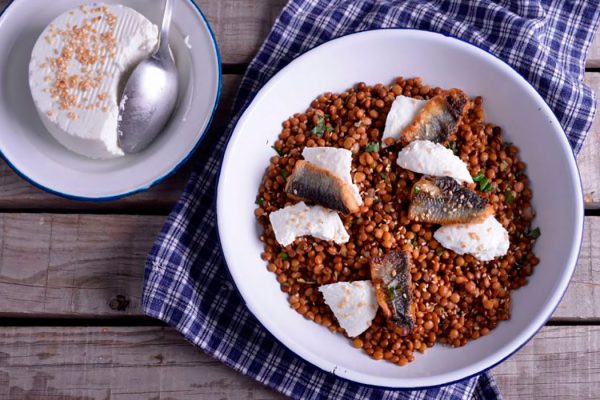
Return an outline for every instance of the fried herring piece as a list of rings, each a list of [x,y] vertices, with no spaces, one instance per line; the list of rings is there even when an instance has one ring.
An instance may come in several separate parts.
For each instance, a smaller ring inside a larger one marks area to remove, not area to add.
[[[410,271],[412,263],[410,254],[403,251],[401,252],[392,252],[382,257],[372,259],[370,264],[371,276],[371,280],[375,289],[376,299],[384,315],[387,319],[392,321],[398,326],[404,329],[405,333],[408,334],[414,329],[414,308],[412,294],[410,290],[411,280],[411,275]]]
[[[345,213],[350,213],[357,212],[360,208],[355,198],[349,185],[340,178],[329,171],[304,160],[300,160],[296,162],[293,173],[288,178],[285,190],[289,197],[298,200],[303,200],[313,202],[327,208]]]
[[[450,135],[454,133],[462,117],[467,110],[468,100],[467,96],[460,89],[451,89],[430,99],[417,114],[412,123],[407,127],[403,131],[400,138],[401,144],[406,145],[415,140],[428,140],[437,143],[444,142]]]
[[[418,222],[441,224],[443,225],[461,223],[476,223],[481,222],[493,214],[493,207],[489,204],[473,190],[462,186],[453,178],[445,177],[424,177],[414,184],[411,194],[411,201],[408,215],[411,220]]]

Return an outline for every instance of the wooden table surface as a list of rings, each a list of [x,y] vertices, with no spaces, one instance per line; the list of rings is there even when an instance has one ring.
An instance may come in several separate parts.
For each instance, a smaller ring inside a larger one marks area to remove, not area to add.
[[[90,203],[69,201],[38,190],[17,176],[4,162],[0,163],[0,399],[197,399],[274,399],[282,396],[213,360],[185,341],[177,332],[143,315],[140,309],[144,259],[167,214],[180,194],[189,174],[191,162],[170,179],[147,192],[109,203]],[[585,234],[577,269],[564,299],[552,318],[536,337],[520,351],[493,371],[506,399],[599,399],[600,393],[600,125],[596,122],[577,161],[583,181],[586,206]],[[215,30],[222,53],[224,80],[222,100],[210,134],[220,134],[228,118],[229,107],[243,71],[259,47],[285,2],[281,0],[199,0],[199,4]],[[585,80],[600,94],[600,36],[589,53]],[[7,0],[0,0],[0,10],[7,4]]]

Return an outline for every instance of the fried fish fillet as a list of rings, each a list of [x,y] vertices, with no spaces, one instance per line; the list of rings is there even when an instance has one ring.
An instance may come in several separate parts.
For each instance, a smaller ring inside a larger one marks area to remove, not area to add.
[[[438,224],[475,223],[480,222],[493,214],[493,207],[473,190],[462,186],[453,178],[445,177],[424,177],[413,185],[408,217],[413,221]]]

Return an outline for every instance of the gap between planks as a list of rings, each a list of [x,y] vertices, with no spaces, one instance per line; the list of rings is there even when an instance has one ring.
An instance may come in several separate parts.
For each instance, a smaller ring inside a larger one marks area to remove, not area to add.
[[[186,341],[174,329],[154,327],[85,327],[79,328],[39,327],[0,328],[0,398],[19,400],[35,398],[50,398],[73,399],[77,398],[114,400],[121,399],[175,398],[182,399],[237,399],[242,398],[265,399],[282,399],[282,396],[214,360]],[[521,350],[492,371],[504,396],[509,399],[585,400],[594,398],[600,391],[600,327],[594,326],[572,327],[545,327]],[[357,351],[349,345],[348,351]],[[490,336],[478,340],[491,340]]]
[[[0,214],[0,298],[2,302],[0,317],[71,317],[92,318],[116,316],[141,316],[140,302],[143,280],[145,258],[164,221],[163,216],[64,214]],[[554,320],[571,321],[600,321],[600,215],[586,218],[583,243],[577,267],[569,288],[554,316]]]

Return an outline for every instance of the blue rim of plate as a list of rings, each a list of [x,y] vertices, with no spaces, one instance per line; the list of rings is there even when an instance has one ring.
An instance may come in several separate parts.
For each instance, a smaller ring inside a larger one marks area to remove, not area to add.
[[[214,119],[215,113],[220,101],[223,80],[222,75],[222,61],[220,52],[216,37],[208,20],[200,8],[194,0],[187,0],[192,4],[199,14],[209,33],[213,44],[218,67],[218,78],[217,91],[214,102],[207,125],[194,145],[190,150],[172,169],[148,184],[130,191],[114,195],[94,197],[81,196],[60,192],[45,186],[33,180],[19,170],[4,154],[0,148],[0,156],[17,175],[32,185],[49,193],[55,195],[71,200],[91,202],[107,202],[119,199],[146,191],[162,182],[171,176],[183,166],[188,161],[205,139]],[[0,22],[6,11],[15,4],[18,0],[11,0],[13,1],[0,12]]]
[[[580,238],[577,252],[568,282],[548,317],[536,328],[534,333],[510,353],[490,366],[462,378],[430,386],[393,387],[364,383],[340,376],[331,371],[324,369],[296,353],[275,336],[254,314],[239,289],[228,266],[227,273],[244,305],[261,327],[266,330],[274,340],[297,357],[312,366],[326,373],[333,374],[336,378],[350,383],[375,389],[405,392],[409,391],[434,389],[463,382],[487,372],[504,362],[518,352],[534,338],[550,319],[562,301],[568,289],[580,257],[585,225],[585,204],[582,197],[582,217]],[[307,50],[291,59],[282,69],[305,54],[325,44],[338,39],[367,32],[383,30],[412,31],[417,31],[444,36],[461,42],[487,53],[514,71],[526,84],[530,86],[548,108],[554,117],[558,121],[552,109],[544,98],[530,82],[515,68],[491,52],[465,40],[448,34],[413,28],[401,28],[392,27],[388,28],[377,28],[354,32],[331,39]],[[223,261],[227,264],[223,248],[221,244],[221,235],[218,220],[218,189],[222,172],[224,159],[229,143],[240,120],[264,86],[277,76],[281,69],[264,83],[246,103],[244,107],[237,113],[238,117],[236,123],[228,132],[214,191],[213,205],[217,218],[216,226],[219,240],[219,248]],[[577,178],[580,193],[584,192],[579,167],[577,163],[571,146],[562,127],[559,122],[560,129],[563,133],[562,138],[571,150],[570,155],[577,172]],[[267,383],[270,387],[277,388]]]

